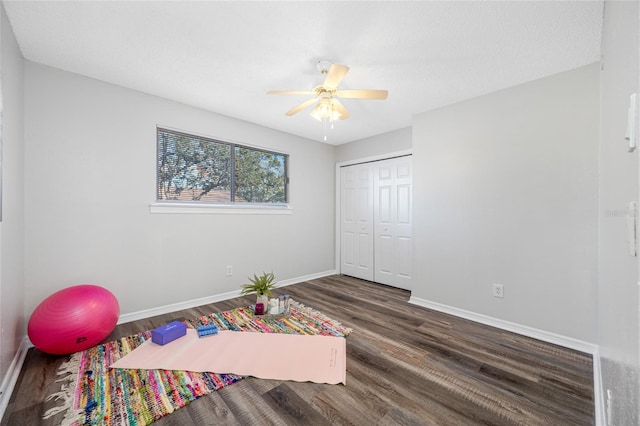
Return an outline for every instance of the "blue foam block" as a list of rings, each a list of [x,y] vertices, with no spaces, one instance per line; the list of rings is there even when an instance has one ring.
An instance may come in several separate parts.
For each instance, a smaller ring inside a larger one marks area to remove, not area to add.
[[[197,327],[198,336],[201,338],[203,337],[210,336],[214,335],[218,333],[218,329],[216,325],[212,324],[208,325],[204,325]]]

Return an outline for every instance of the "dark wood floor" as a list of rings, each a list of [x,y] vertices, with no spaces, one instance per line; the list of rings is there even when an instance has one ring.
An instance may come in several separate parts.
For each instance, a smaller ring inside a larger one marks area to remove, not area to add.
[[[196,401],[155,423],[160,426],[281,424],[286,425],[471,425],[475,424],[508,425],[594,425],[592,356],[408,304],[409,292],[344,276],[332,276],[278,289],[277,294],[288,293],[297,301],[320,311],[354,329],[347,341],[347,386],[265,380],[248,378]],[[35,349],[30,349],[1,425],[59,425],[61,416],[42,422],[41,415],[55,403],[45,401],[45,397],[59,389],[60,384],[55,382],[57,367],[67,358],[45,355]],[[119,325],[107,341],[157,327],[174,319],[191,318],[252,303],[255,296],[248,296],[125,324]]]

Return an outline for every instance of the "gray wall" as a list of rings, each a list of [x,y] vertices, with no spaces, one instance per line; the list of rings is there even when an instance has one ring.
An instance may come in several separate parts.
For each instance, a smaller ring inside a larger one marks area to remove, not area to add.
[[[110,289],[119,300],[123,314],[238,290],[254,272],[273,271],[280,281],[334,270],[334,147],[304,139],[70,73],[25,61],[25,220],[28,225],[25,232],[25,282],[27,315],[43,299],[56,290],[79,283],[94,283]],[[186,214],[150,214],[149,207],[155,197],[156,124],[283,152],[290,154],[290,198],[293,215]],[[226,278],[226,265],[233,265],[234,275]]]
[[[598,95],[598,64],[588,66],[421,114],[415,117],[413,129],[414,187],[414,297],[590,343],[596,343],[595,322],[597,263]],[[492,297],[492,283],[504,284],[504,300]]]
[[[631,154],[627,152],[624,137],[630,93],[639,92],[639,43],[640,11],[637,2],[606,2],[603,30],[601,89],[600,197],[599,271],[598,312],[598,343],[600,347],[603,391],[611,390],[611,425],[637,425],[640,394],[638,387],[639,374],[638,363],[639,356],[638,339],[640,335],[638,309],[639,302],[638,281],[638,258],[631,257],[628,253],[626,226],[628,212],[627,203],[638,199],[639,193],[638,176],[638,150]]]
[[[4,8],[0,4],[0,70],[0,79],[3,109],[2,126],[2,219],[0,227],[0,384],[6,379],[7,372],[25,334],[23,255],[24,222],[23,199],[23,60],[9,23],[5,15]],[[11,395],[3,395],[0,399],[4,401]]]
[[[338,163],[383,155],[396,152],[410,150],[412,143],[412,129],[408,127],[391,132],[340,145],[336,147],[336,162]]]

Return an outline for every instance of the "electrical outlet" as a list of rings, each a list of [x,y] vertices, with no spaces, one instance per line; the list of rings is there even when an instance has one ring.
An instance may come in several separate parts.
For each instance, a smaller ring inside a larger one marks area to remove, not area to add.
[[[233,274],[233,269],[232,265],[228,265],[227,268],[226,272],[226,276],[232,276]]]
[[[504,298],[504,288],[502,284],[493,284],[493,296],[497,298]]]

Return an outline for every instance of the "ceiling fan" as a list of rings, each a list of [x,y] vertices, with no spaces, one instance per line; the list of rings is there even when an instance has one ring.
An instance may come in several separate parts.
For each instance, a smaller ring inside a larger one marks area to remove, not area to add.
[[[320,121],[324,119],[332,122],[337,119],[343,120],[350,117],[350,114],[338,98],[349,99],[365,99],[382,100],[387,98],[388,94],[386,90],[359,89],[343,90],[338,90],[338,86],[350,69],[346,65],[334,64],[326,60],[320,60],[317,65],[318,70],[325,76],[324,82],[312,90],[303,91],[287,90],[272,90],[267,92],[267,94],[289,95],[308,95],[314,97],[286,112],[286,116],[292,116],[305,109],[315,103],[317,103],[310,115]]]

